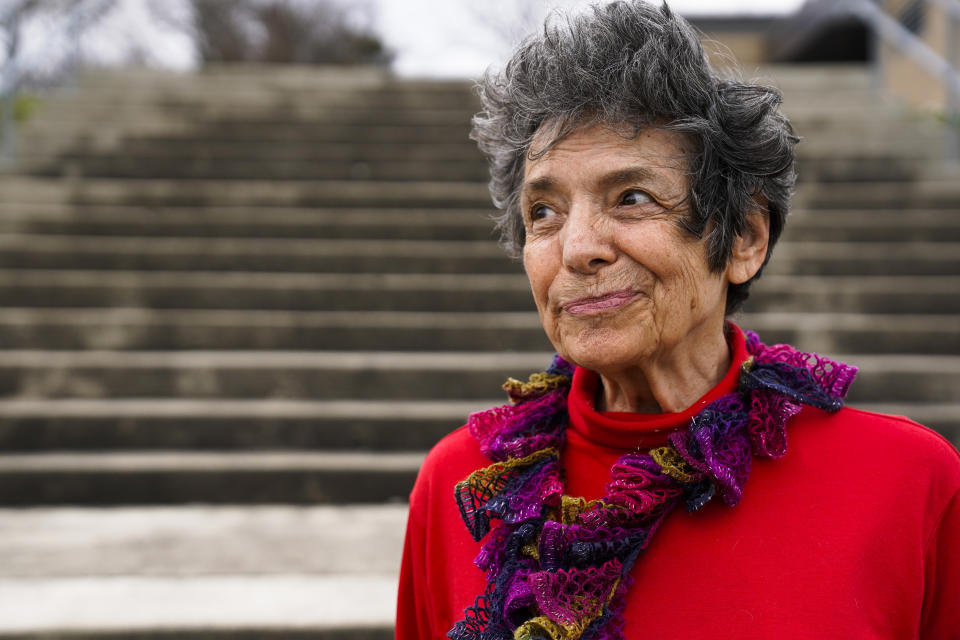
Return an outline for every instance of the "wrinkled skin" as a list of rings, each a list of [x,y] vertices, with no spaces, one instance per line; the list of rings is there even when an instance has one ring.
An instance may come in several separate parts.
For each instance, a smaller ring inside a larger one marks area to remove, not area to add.
[[[677,222],[687,211],[686,138],[677,133],[651,127],[630,138],[600,124],[576,129],[542,155],[528,158],[520,197],[526,231],[523,260],[543,327],[558,353],[570,361],[599,373],[604,388],[597,405],[598,410],[659,412],[685,410],[720,380],[729,366],[729,352],[723,332],[727,284],[745,282],[762,266],[768,240],[768,222],[761,205],[747,217],[749,230],[737,240],[730,261],[721,272],[708,270],[705,242],[684,231]],[[535,139],[534,149],[548,141],[547,132]]]

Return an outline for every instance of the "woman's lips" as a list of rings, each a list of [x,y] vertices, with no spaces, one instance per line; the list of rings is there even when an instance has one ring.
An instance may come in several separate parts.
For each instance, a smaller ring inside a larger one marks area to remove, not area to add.
[[[574,315],[589,315],[619,309],[641,295],[641,292],[633,290],[620,290],[593,297],[585,297],[568,302],[562,305],[563,310]]]

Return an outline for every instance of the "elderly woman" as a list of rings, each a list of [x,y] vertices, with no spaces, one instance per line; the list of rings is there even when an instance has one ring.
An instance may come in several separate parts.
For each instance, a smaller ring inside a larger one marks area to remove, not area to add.
[[[491,188],[506,248],[522,257],[542,324],[558,354],[547,370],[505,385],[512,404],[476,414],[429,453],[413,491],[400,589],[397,637],[404,640],[450,637],[454,640],[616,638],[960,638],[960,458],[942,437],[908,420],[840,407],[856,369],[785,345],[769,346],[725,320],[744,302],[782,230],[794,181],[793,136],[774,89],[717,78],[709,68],[695,32],[666,7],[619,1],[548,29],[518,49],[502,73],[485,77],[473,134],[491,162]]]

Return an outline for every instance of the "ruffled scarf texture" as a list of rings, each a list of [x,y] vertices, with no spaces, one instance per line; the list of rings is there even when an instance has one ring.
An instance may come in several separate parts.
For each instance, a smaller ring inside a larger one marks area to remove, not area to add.
[[[786,422],[806,405],[829,411],[839,410],[857,369],[784,345],[764,346],[755,333],[746,332],[748,359],[741,368],[738,389],[709,404],[693,418],[687,430],[671,433],[667,446],[624,454],[612,467],[604,498],[591,501],[564,495],[563,473],[559,461],[568,422],[567,401],[573,368],[557,355],[547,371],[533,374],[526,383],[510,379],[504,386],[513,403],[469,416],[468,429],[493,464],[470,475],[456,486],[457,505],[469,531],[476,542],[489,536],[475,562],[488,576],[487,587],[447,636],[453,640],[622,640],[625,597],[632,580],[630,571],[639,554],[645,550],[661,522],[679,503],[692,513],[717,496],[731,508],[740,501],[753,456],[777,459],[787,453]]]

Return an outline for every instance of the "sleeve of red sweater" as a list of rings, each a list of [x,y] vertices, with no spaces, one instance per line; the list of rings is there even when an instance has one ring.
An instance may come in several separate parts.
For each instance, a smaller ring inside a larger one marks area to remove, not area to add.
[[[433,615],[429,609],[431,600],[427,595],[429,591],[426,581],[426,539],[424,505],[416,489],[412,493],[400,574],[395,635],[396,640],[420,640],[432,637],[431,622]]]
[[[925,548],[925,584],[920,639],[925,640],[960,640],[960,490],[953,496],[940,516]]]

